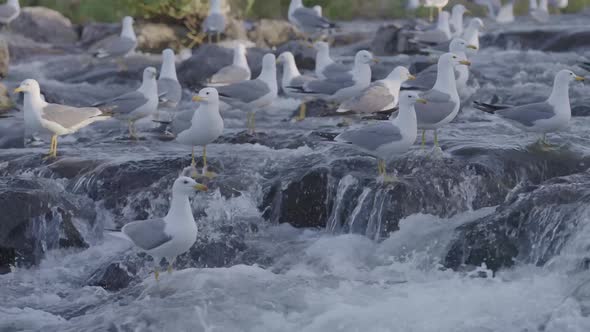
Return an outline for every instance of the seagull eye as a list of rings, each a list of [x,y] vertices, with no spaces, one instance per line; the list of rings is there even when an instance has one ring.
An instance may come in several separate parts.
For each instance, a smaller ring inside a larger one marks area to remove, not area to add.
[[[183,181],[184,184],[188,184],[188,181],[186,180]]]

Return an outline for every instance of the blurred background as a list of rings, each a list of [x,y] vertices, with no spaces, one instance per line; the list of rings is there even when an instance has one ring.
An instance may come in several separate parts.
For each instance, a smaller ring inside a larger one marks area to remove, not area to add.
[[[55,9],[67,16],[75,23],[82,23],[90,21],[117,21],[123,16],[130,14],[136,17],[141,17],[154,20],[168,20],[204,12],[207,7],[207,0],[146,0],[142,1],[130,0],[21,0],[22,6],[43,6]],[[304,0],[305,5],[321,5],[324,9],[324,15],[337,20],[345,20],[353,18],[361,18],[374,19],[407,17],[409,15],[405,10],[406,0]],[[226,5],[231,14],[240,17],[250,19],[284,17],[291,0],[226,0]],[[586,5],[590,5],[590,0],[569,0],[569,5],[565,12],[576,12],[582,10]],[[475,5],[471,2],[463,0],[453,0],[449,3],[463,3],[477,14],[483,14],[483,7]],[[516,14],[525,14],[528,10],[528,0],[518,0],[514,10]],[[427,16],[427,9],[423,8],[411,15]]]

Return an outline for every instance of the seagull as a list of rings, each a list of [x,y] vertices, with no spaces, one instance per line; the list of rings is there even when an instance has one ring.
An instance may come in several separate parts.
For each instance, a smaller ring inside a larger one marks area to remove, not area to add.
[[[172,197],[169,210],[166,216],[162,218],[157,218],[131,222],[122,227],[122,233],[139,248],[154,258],[154,274],[157,282],[159,279],[159,265],[162,258],[166,258],[168,264],[168,272],[171,273],[173,269],[173,265],[176,257],[190,250],[190,249],[196,241],[198,230],[192,211],[189,199],[196,191],[207,191],[208,189],[205,185],[197,183],[192,179],[181,175],[174,183],[172,187]]]
[[[304,7],[301,0],[291,0],[288,13],[288,18],[290,22],[303,32],[309,34],[328,29],[333,28],[337,25],[325,18],[316,10]]]
[[[207,171],[207,145],[214,141],[222,135],[224,128],[224,123],[219,111],[219,97],[216,88],[205,88],[200,90],[198,95],[193,97],[193,101],[201,103],[198,108],[194,113],[192,118],[190,127],[177,135],[176,140],[183,144],[192,146],[192,159],[191,166],[194,168],[196,164],[194,146],[203,146],[203,168],[202,172],[203,176],[214,177],[213,173]]]
[[[564,9],[568,7],[569,1],[567,0],[549,0],[549,5],[559,10]]]
[[[246,48],[242,43],[237,42],[233,50],[233,62],[231,65],[221,68],[218,72],[213,75],[209,81],[209,86],[220,86],[246,81],[251,79],[251,71],[246,58]]]
[[[119,36],[114,36],[105,40],[99,44],[99,48],[93,51],[93,55],[97,58],[103,58],[124,57],[133,52],[134,52],[138,44],[136,35],[133,28],[133,17],[127,16],[122,19],[122,29]]]
[[[315,75],[320,79],[334,78],[341,77],[344,73],[344,75],[348,75],[351,71],[352,67],[337,63],[330,57],[330,45],[326,42],[317,42],[313,45],[317,52],[316,54]]]
[[[221,0],[210,0],[210,6],[208,15],[205,20],[203,24],[203,31],[207,34],[209,43],[211,43],[211,35],[214,34],[217,38],[217,42],[219,42],[221,34],[225,31],[226,27],[226,19],[221,7]]]
[[[442,43],[451,39],[452,35],[450,28],[449,21],[450,15],[447,11],[443,11],[439,14],[436,27],[430,30],[420,31],[414,31],[414,36],[411,40],[418,43],[435,44]]]
[[[351,72],[337,79],[316,80],[304,83],[302,87],[295,89],[304,94],[317,97],[329,101],[342,102],[355,96],[370,85],[371,81],[371,69],[370,64],[378,61],[370,51],[362,50],[357,53],[355,57],[355,63]]]
[[[396,180],[387,175],[386,166],[386,160],[393,155],[402,154],[408,151],[415,141],[417,137],[417,119],[414,105],[416,102],[426,104],[427,100],[420,98],[418,92],[410,91],[401,92],[399,103],[400,108],[397,117],[392,117],[387,121],[379,121],[378,123],[354,129],[348,130],[339,135],[334,139],[338,142],[352,144],[361,150],[378,158],[378,182],[391,182]]]
[[[15,19],[20,15],[21,8],[18,0],[9,0],[4,4],[0,5],[0,23],[7,26]]]
[[[414,80],[415,76],[411,75],[408,69],[402,66],[398,66],[384,79],[373,82],[369,87],[365,89],[358,95],[342,103],[336,112],[342,113],[352,111],[358,113],[373,113],[392,109],[398,105],[401,84],[409,80]]]
[[[548,1],[546,0],[539,0],[538,4],[537,5],[537,0],[530,0],[529,3],[529,13],[532,18],[536,21],[540,23],[544,23],[548,21],[549,19],[548,5]]]
[[[499,8],[495,17],[496,22],[501,23],[509,23],[514,22],[515,18],[514,17],[514,4],[516,0],[509,0],[509,1],[500,7]]]
[[[448,4],[449,0],[425,0],[424,2],[424,6],[429,8],[430,9],[429,18],[432,23],[433,17],[433,8],[437,8],[439,16],[441,13],[443,8]]]
[[[461,36],[463,33],[463,15],[470,12],[466,9],[464,5],[458,4],[452,7],[451,16],[449,23],[452,36],[457,37]]]
[[[480,29],[484,28],[483,21],[479,18],[472,18],[469,23],[463,34],[463,39],[470,45],[474,45],[478,50],[480,47],[479,39]]]
[[[255,113],[258,109],[270,105],[277,97],[278,91],[276,69],[276,59],[273,53],[268,53],[263,57],[262,64],[262,70],[257,79],[231,84],[217,88],[221,100],[231,106],[248,112],[248,127],[251,134],[255,133]]]
[[[57,104],[48,103],[41,98],[40,85],[36,80],[28,79],[21,83],[19,87],[14,90],[15,93],[24,92],[24,104],[25,120],[27,124],[37,129],[43,128],[51,132],[52,136],[48,158],[56,158],[57,154],[58,136],[72,134],[85,127],[95,122],[105,120],[110,117],[102,112],[100,109],[92,107],[80,108]]]
[[[459,65],[468,65],[472,64],[465,58],[452,53],[446,53],[439,58],[437,66],[437,78],[432,89],[423,93],[422,97],[428,100],[428,105],[416,105],[416,111],[418,122],[418,128],[422,130],[422,146],[425,146],[425,134],[426,130],[434,130],[434,145],[438,147],[438,140],[437,129],[451,122],[457,116],[460,106],[460,100],[457,89],[454,68]]]
[[[306,102],[310,99],[314,99],[300,93],[298,89],[301,89],[305,83],[315,80],[313,77],[301,75],[297,67],[293,54],[290,52],[284,52],[277,58],[277,63],[283,65],[283,73],[281,83],[281,88],[285,94],[291,97],[304,99],[300,106],[299,117],[295,120],[301,121],[305,119],[306,113]]]
[[[427,90],[435,84],[437,78],[438,68],[438,64],[433,64],[417,74],[417,79],[403,85],[404,88]],[[454,38],[449,45],[449,52],[457,55],[460,57],[467,59],[466,53],[468,49],[477,50],[476,45],[470,45],[464,40],[460,38]],[[469,78],[469,68],[466,66],[459,66],[455,68],[455,76],[457,84],[457,88],[461,91],[467,87],[467,82]]]
[[[157,76],[157,70],[152,67],[147,67],[143,73],[143,81],[141,85],[137,90],[129,92],[115,98],[105,101],[96,103],[92,106],[108,109],[114,118],[127,121],[130,137],[137,140],[135,128],[135,122],[145,117],[152,115],[157,111],[158,105],[158,91],[156,78]]]
[[[157,87],[159,95],[162,96],[159,101],[159,106],[155,116],[154,122],[163,123],[169,123],[171,120],[165,121],[161,119],[160,109],[171,110],[175,109],[182,98],[182,87],[177,78],[176,66],[175,62],[176,60],[174,52],[172,49],[165,49],[162,53],[162,63],[159,77],[157,83]]]
[[[498,116],[511,122],[523,130],[531,132],[542,133],[541,143],[547,146],[546,137],[547,133],[561,130],[568,126],[571,118],[571,111],[569,97],[569,83],[575,81],[585,81],[584,77],[579,76],[568,70],[560,70],[555,77],[552,92],[546,101],[518,106],[493,105],[479,102],[475,102],[475,107],[480,110]]]

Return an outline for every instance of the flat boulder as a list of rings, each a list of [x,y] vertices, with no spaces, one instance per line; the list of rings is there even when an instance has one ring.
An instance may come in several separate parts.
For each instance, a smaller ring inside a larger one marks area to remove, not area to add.
[[[35,41],[58,45],[73,44],[77,42],[79,38],[78,34],[70,20],[57,11],[43,7],[23,7],[18,18],[11,23],[11,29]]]

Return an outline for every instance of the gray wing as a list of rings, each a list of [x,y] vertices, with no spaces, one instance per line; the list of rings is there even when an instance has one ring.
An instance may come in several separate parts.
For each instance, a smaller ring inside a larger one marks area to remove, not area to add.
[[[137,41],[129,38],[117,36],[112,36],[114,37],[109,38],[102,43],[95,52],[98,57],[123,56],[134,50],[137,45]]]
[[[336,141],[350,143],[366,150],[375,151],[383,145],[394,142],[399,141],[403,139],[400,129],[389,121],[382,121],[379,123],[356,129],[346,131],[336,137]]]
[[[127,224],[122,228],[122,232],[126,235],[140,248],[144,250],[150,250],[158,247],[171,240],[171,236],[165,233],[165,222],[161,217],[156,219],[151,219],[140,221],[135,221]]]
[[[289,86],[301,88],[307,83],[315,80],[317,80],[313,77],[302,75],[301,75],[292,79]]]
[[[104,108],[107,108],[114,113],[119,114],[126,113],[130,113],[142,106],[146,104],[148,100],[145,95],[137,91],[133,91],[107,101],[94,104],[93,106]]]
[[[449,40],[423,49],[423,51],[433,54],[439,54],[449,52],[450,44],[451,40]]]
[[[361,113],[374,113],[382,110],[394,101],[394,97],[383,83],[376,82],[367,88],[355,97],[350,99],[339,106],[343,109]]]
[[[249,71],[242,67],[234,65],[224,67],[211,77],[210,82],[212,84],[231,84],[236,83],[250,79],[251,74]]]
[[[4,4],[5,5],[0,5],[0,18],[3,19],[7,19],[11,17],[17,13],[17,9],[16,9],[12,6],[11,6]]]
[[[165,103],[169,103],[175,105],[179,103],[182,97],[182,88],[179,82],[175,80],[167,78],[162,78],[157,81],[158,91],[159,95],[165,94],[163,98]]]
[[[331,79],[333,78],[338,79],[345,79],[349,80],[353,78],[351,71],[352,68],[348,66],[342,64],[336,63],[334,63],[330,65],[326,67],[325,67],[322,73],[326,78]]]
[[[352,80],[344,80],[328,79],[326,80],[315,80],[304,84],[304,91],[310,93],[320,94],[325,95],[332,95],[342,89],[353,86],[356,83]]]
[[[45,120],[57,123],[63,127],[68,129],[72,129],[93,117],[102,116],[102,112],[97,108],[78,108],[64,105],[54,104],[49,104],[41,110],[41,117]]]
[[[415,36],[414,39],[420,42],[437,44],[440,43],[445,42],[449,40],[448,36],[443,32],[437,29],[433,30],[431,30],[420,33]]]
[[[552,118],[555,114],[555,109],[549,103],[545,102],[540,102],[542,103],[537,103],[520,106],[502,110],[496,112],[494,113],[503,118],[517,122],[522,125],[529,127],[534,126],[536,121],[541,120]]]
[[[269,86],[261,80],[257,79],[232,84],[227,86],[222,86],[217,89],[220,96],[224,100],[230,102],[233,100],[245,103],[249,103],[261,98],[271,92]]]
[[[325,29],[329,28],[333,25],[330,21],[323,17],[318,14],[315,10],[308,8],[299,8],[292,13],[293,18],[297,21],[298,25],[306,28]]]
[[[456,106],[455,102],[451,100],[451,96],[436,90],[430,90],[421,95],[421,96],[429,102],[427,104],[415,103],[415,107],[418,123],[418,124],[431,125],[438,123],[450,115]]]
[[[213,13],[206,18],[203,24],[203,28],[205,32],[210,33],[220,33],[225,31],[226,23],[226,21],[224,15],[217,13]]]
[[[404,87],[408,87],[415,88],[422,90],[432,89],[436,81],[438,72],[437,65],[435,64],[428,67],[424,70],[417,74],[416,79],[412,81],[408,81],[403,84]]]

